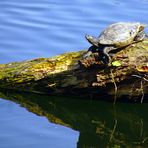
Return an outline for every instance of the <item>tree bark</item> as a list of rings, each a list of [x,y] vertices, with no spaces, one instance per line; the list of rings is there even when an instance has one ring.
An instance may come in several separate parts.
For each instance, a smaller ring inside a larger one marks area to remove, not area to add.
[[[46,93],[60,95],[72,95],[85,97],[86,96],[97,97],[109,95],[113,96],[116,98],[124,98],[124,96],[128,96],[130,98],[140,98],[140,101],[143,101],[144,96],[146,97],[148,93],[148,39],[145,39],[144,41],[132,44],[130,46],[122,48],[112,56],[112,61],[109,65],[105,65],[102,61],[102,57],[101,53],[94,53],[89,57],[83,60],[83,55],[87,52],[85,51],[71,52],[49,58],[40,58],[27,61],[10,63],[6,64],[0,64],[0,88],[9,89],[14,89],[20,91],[34,92],[41,93]]]

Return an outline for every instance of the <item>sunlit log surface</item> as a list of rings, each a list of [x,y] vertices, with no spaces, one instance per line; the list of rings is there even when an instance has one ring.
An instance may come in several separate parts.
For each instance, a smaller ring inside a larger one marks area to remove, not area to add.
[[[113,56],[111,64],[108,66],[101,61],[101,57],[99,53],[94,53],[88,58],[84,60],[82,58],[86,51],[73,52],[67,53],[53,57],[49,58],[43,58],[35,59],[27,61],[4,64],[0,64],[0,87],[7,89],[14,89],[20,91],[24,91],[40,93],[44,93],[60,95],[64,95],[79,96],[84,97],[89,96],[94,97],[110,95],[111,96],[116,96],[116,98],[124,98],[124,96],[128,96],[130,98],[137,98],[142,101],[144,97],[148,94],[148,39],[145,39],[144,41],[132,44],[129,46],[122,49]]]

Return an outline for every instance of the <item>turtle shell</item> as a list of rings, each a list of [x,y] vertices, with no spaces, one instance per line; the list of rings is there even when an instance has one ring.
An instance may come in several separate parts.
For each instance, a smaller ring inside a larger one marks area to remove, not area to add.
[[[99,42],[100,44],[109,45],[113,45],[117,47],[120,47],[128,45],[132,43],[137,34],[143,30],[144,30],[145,25],[142,24],[138,22],[134,23],[126,22],[120,22],[113,24],[108,27],[101,33],[99,37],[98,36]]]

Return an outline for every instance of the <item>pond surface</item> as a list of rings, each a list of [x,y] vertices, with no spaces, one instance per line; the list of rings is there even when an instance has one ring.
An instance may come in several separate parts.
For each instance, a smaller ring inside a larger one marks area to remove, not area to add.
[[[91,100],[81,100],[74,98],[59,97],[57,98],[53,96],[40,95],[28,93],[19,93],[7,91],[1,91],[0,95],[3,99],[0,100],[0,116],[1,114],[0,123],[0,144],[2,148],[27,148],[42,148],[40,147],[49,148],[47,147],[56,148],[118,148],[122,147],[133,148],[147,148],[148,144],[148,118],[147,114],[148,110],[148,104],[124,104],[120,103],[115,106],[111,103],[104,102]],[[21,105],[14,104],[15,102]],[[7,101],[9,100],[13,101],[13,102]]]
[[[128,145],[130,148],[138,146],[144,147],[148,147],[148,127],[147,129],[148,121],[147,115],[148,109],[148,104],[139,105],[135,104],[131,105],[117,105],[118,111],[115,110],[110,103],[94,101],[82,101],[73,99],[73,101],[68,101],[62,98],[56,99],[56,102],[52,102],[52,98],[46,98],[48,100],[47,104],[38,101],[43,97],[38,100],[34,100],[37,96],[32,96],[33,102],[23,103],[22,101],[18,101],[21,97],[23,101],[30,100],[29,96],[25,96],[15,97],[20,94],[14,94],[2,94],[0,101],[0,148],[38,148],[42,147],[47,148],[69,148],[104,147],[113,145],[116,147]],[[17,61],[27,60],[40,57],[47,57],[71,51],[77,51],[82,49],[86,49],[90,46],[84,38],[85,34],[97,35],[109,24],[120,21],[138,21],[144,23],[148,23],[148,0],[105,0],[101,1],[95,0],[75,0],[71,1],[51,0],[0,0],[0,39],[0,63],[5,63]],[[13,102],[16,102],[24,106],[24,108]],[[29,109],[32,112],[28,112],[25,108]],[[38,117],[36,114],[42,115]],[[148,29],[145,30],[148,34]]]

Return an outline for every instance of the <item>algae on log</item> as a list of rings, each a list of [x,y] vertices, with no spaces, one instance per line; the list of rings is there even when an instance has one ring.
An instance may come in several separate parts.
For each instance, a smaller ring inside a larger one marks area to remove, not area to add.
[[[22,91],[37,92],[41,93],[60,94],[73,95],[86,96],[90,95],[92,96],[105,95],[107,94],[121,96],[127,95],[131,97],[133,96],[136,97],[143,96],[148,94],[148,39],[145,39],[144,41],[132,44],[118,52],[112,57],[112,62],[109,66],[105,66],[101,60],[101,56],[97,53],[93,53],[88,59],[82,60],[82,58],[86,51],[72,52],[49,58],[41,58],[28,61],[9,63],[0,65],[0,88],[11,89]]]

